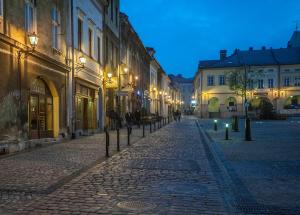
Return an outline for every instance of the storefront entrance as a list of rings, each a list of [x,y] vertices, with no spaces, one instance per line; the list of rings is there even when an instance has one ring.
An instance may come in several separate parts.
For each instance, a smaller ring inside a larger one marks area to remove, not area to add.
[[[39,79],[35,79],[31,85],[30,92],[29,110],[30,138],[32,139],[49,138],[53,137],[53,99],[50,91],[43,80]]]
[[[97,107],[95,96],[95,90],[89,88],[78,84],[76,86],[76,130],[86,133],[88,130],[92,130],[97,128],[97,120],[96,105]]]

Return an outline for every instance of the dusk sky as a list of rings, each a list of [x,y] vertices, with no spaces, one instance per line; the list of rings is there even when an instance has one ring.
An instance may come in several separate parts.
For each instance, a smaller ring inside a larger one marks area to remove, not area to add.
[[[219,49],[227,49],[230,55],[235,48],[244,49],[248,49],[251,45],[255,49],[259,49],[263,46],[276,48],[285,47],[292,34],[296,25],[295,21],[298,20],[300,26],[300,0],[121,0],[121,10],[127,14],[132,24],[142,40],[145,46],[155,47],[156,53],[156,57],[167,73],[179,74],[180,73],[188,77],[192,77],[196,71],[199,60],[219,59]]]

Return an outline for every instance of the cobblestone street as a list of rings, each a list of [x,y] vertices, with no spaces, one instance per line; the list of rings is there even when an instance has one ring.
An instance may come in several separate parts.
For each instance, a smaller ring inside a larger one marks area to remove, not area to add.
[[[227,208],[206,154],[204,146],[200,140],[199,132],[194,119],[186,119],[180,123],[173,123],[138,141],[130,147],[98,164],[57,188],[53,188],[49,194],[43,194],[39,193],[40,197],[33,200],[28,200],[26,205],[20,205],[16,214],[142,214],[227,214]],[[51,181],[46,175],[49,171],[57,171],[52,168],[43,173],[38,172],[33,176],[32,181]],[[31,189],[33,185],[26,182],[20,177],[21,184],[27,189]],[[39,191],[44,183],[37,183],[37,187],[32,189],[33,193]],[[26,153],[17,156],[21,158],[27,158],[32,153]],[[57,174],[64,174],[63,171],[59,170]],[[52,150],[50,148],[40,150]],[[85,153],[84,147],[81,153]],[[91,156],[93,155],[91,148]]]
[[[0,159],[1,172],[0,177],[0,214],[6,214],[16,210],[23,205],[52,192],[64,184],[101,161],[105,160],[105,139],[104,134],[96,134],[96,135],[82,138],[64,143],[54,145],[6,157]],[[121,150],[127,147],[127,136],[126,129],[120,130],[120,140]],[[116,131],[111,131],[111,135],[110,154],[116,153]],[[134,129],[131,139],[133,143],[142,138],[142,129]]]

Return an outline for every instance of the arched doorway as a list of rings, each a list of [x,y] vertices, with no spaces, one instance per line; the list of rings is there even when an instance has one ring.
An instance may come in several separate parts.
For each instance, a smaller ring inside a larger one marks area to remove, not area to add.
[[[54,136],[53,131],[54,124],[53,107],[53,97],[46,82],[39,78],[32,81],[30,88],[29,111],[29,120],[30,138],[33,139],[46,138],[50,138]]]
[[[291,96],[287,98],[284,104],[284,109],[300,109],[300,95],[294,95],[296,96]]]
[[[220,113],[220,103],[218,98],[214,97],[210,99],[209,99],[208,103],[208,107],[209,117],[212,118],[218,118]]]
[[[229,112],[233,112],[237,111],[237,102],[236,98],[232,97],[228,97],[225,102],[225,104]]]

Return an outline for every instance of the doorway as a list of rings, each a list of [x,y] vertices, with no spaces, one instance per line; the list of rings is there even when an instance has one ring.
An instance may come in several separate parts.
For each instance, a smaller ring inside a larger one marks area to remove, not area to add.
[[[39,79],[35,79],[32,84],[30,90],[29,112],[30,136],[31,139],[49,138],[53,138],[53,99],[50,91],[43,80]]]

